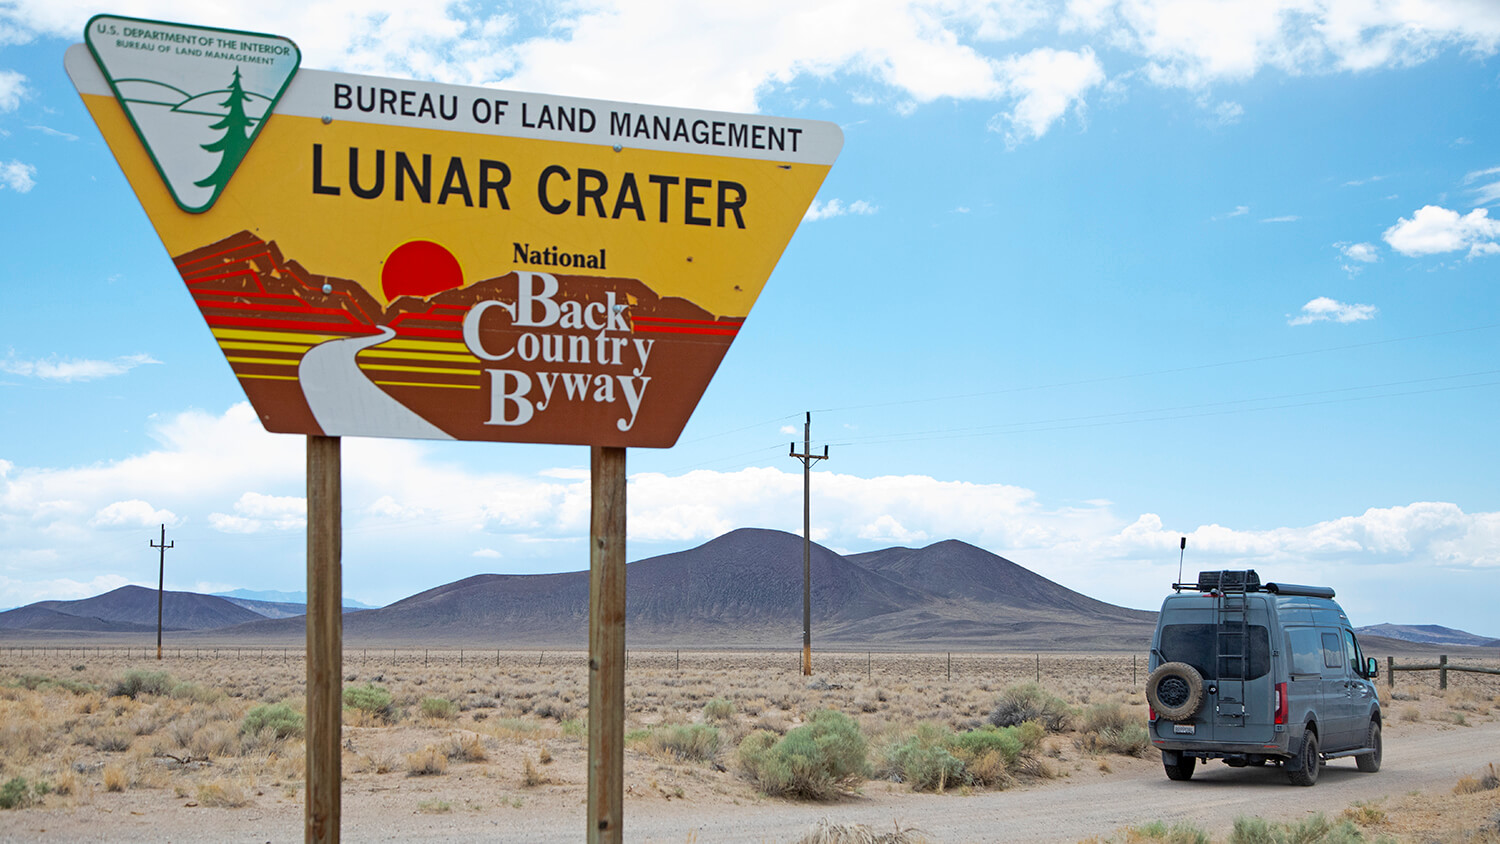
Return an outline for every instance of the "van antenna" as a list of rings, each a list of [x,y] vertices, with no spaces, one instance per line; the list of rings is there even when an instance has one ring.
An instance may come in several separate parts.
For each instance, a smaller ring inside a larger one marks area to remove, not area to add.
[[[1176,591],[1180,591],[1182,580],[1183,557],[1185,552],[1186,541],[1186,537],[1184,536],[1180,538],[1179,574],[1176,585],[1175,583]]]

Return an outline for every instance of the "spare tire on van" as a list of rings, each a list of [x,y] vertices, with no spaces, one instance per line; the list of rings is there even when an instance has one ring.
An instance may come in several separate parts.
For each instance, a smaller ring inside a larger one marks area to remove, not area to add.
[[[1167,662],[1156,668],[1148,677],[1146,688],[1148,701],[1159,717],[1172,721],[1183,721],[1196,713],[1202,704],[1204,696],[1204,680],[1199,671],[1189,664],[1181,662]]]

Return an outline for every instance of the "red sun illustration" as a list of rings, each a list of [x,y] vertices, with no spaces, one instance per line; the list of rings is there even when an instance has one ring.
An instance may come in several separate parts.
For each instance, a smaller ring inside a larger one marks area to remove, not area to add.
[[[464,281],[462,269],[454,255],[443,246],[427,240],[414,240],[404,243],[391,252],[385,261],[381,273],[382,290],[388,302],[404,295],[426,298],[436,293],[462,286]]]

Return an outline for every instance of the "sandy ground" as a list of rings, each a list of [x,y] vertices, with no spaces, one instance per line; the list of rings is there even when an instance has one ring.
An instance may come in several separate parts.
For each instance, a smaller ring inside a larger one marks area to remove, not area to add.
[[[1239,815],[1294,822],[1318,812],[1333,818],[1358,805],[1375,807],[1385,820],[1366,828],[1369,839],[1385,834],[1399,841],[1456,841],[1484,829],[1500,841],[1500,790],[1456,796],[1454,784],[1500,762],[1500,684],[1491,678],[1461,699],[1402,677],[1403,695],[1387,703],[1384,767],[1376,774],[1359,774],[1352,759],[1331,761],[1314,788],[1293,788],[1279,768],[1231,769],[1219,763],[1200,766],[1191,783],[1167,781],[1153,751],[1143,758],[1087,754],[1065,735],[1049,738],[1045,762],[1054,778],[1024,778],[1012,789],[913,793],[901,784],[869,780],[855,793],[822,804],[761,797],[731,769],[665,760],[632,749],[626,759],[625,840],[643,842],[794,842],[822,819],[884,831],[916,828],[933,842],[1028,842],[1106,840],[1133,824],[1189,822],[1222,839]],[[584,839],[588,749],[573,736],[497,737],[469,713],[450,723],[404,721],[393,726],[346,726],[341,830],[344,841],[463,841],[566,842]],[[68,747],[69,765],[83,772],[79,788],[67,797],[49,796],[38,806],[0,812],[0,841],[185,842],[291,842],[304,837],[300,758],[296,741],[251,762],[229,757],[188,764],[138,750],[139,781],[119,793],[104,789],[97,772],[114,757]],[[400,764],[405,754],[443,737],[482,735],[490,752],[483,761],[455,761],[439,775],[413,776]],[[244,783],[246,803],[236,809],[204,805],[201,785],[218,781]],[[856,687],[842,705],[873,699]],[[664,717],[642,706],[645,719]],[[842,683],[854,687],[857,673]]]

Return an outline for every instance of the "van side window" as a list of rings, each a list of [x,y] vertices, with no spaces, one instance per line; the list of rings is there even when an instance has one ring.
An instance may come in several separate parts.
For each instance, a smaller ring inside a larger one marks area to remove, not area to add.
[[[1324,664],[1325,668],[1339,668],[1343,666],[1342,655],[1342,648],[1337,633],[1323,632],[1321,636]]]
[[[1323,661],[1322,649],[1317,630],[1313,628],[1300,627],[1288,629],[1289,650],[1291,654],[1291,674],[1317,675],[1321,673]]]
[[[1349,664],[1359,676],[1364,676],[1364,661],[1353,632],[1345,628],[1343,632],[1345,656]]]

